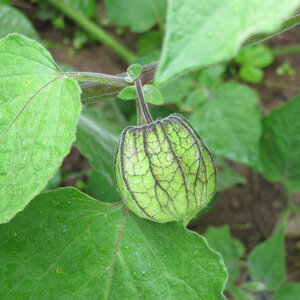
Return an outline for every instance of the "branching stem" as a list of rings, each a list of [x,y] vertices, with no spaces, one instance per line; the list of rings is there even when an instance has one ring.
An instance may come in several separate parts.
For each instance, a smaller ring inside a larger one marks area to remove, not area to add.
[[[145,101],[142,89],[142,85],[140,77],[134,81],[134,82],[137,93],[138,100],[139,104],[144,120],[146,124],[149,124],[153,122],[153,120],[149,111],[146,101]],[[141,122],[141,120],[138,121]],[[141,125],[143,124],[138,124]],[[139,115],[139,112],[138,113]]]
[[[109,75],[105,74],[88,72],[64,72],[63,74],[68,77],[70,77],[78,81],[93,82],[98,82],[98,83],[110,85],[123,87],[128,86],[128,82],[125,81],[124,77],[118,76]]]

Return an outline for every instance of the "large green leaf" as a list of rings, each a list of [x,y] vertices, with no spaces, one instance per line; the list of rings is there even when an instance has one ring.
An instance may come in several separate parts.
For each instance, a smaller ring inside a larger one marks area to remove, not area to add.
[[[207,230],[204,235],[208,242],[211,247],[218,252],[223,256],[224,262],[228,270],[229,274],[229,279],[227,284],[232,283],[237,280],[240,271],[239,268],[239,260],[245,253],[245,248],[243,244],[238,240],[231,237],[230,233],[230,229],[228,225],[224,225],[224,226],[220,228],[210,227]]]
[[[0,38],[4,37],[8,34],[11,33],[19,33],[31,38],[38,40],[39,40],[39,36],[32,24],[24,14],[18,10],[8,5],[5,5],[0,3]]]
[[[111,124],[101,120],[94,110],[85,109],[80,116],[78,122],[76,141],[75,145],[77,146],[82,154],[88,158],[93,168],[102,174],[105,178],[106,184],[108,184],[114,189],[113,168],[114,159],[119,140],[119,136],[115,133],[119,131]],[[102,185],[100,181],[98,185]]]
[[[9,223],[0,226],[0,258],[1,272],[6,275],[0,277],[0,299],[147,299],[151,300],[160,299],[191,299],[204,300],[225,299],[222,292],[227,278],[227,274],[221,256],[210,249],[203,237],[187,230],[179,223],[160,224],[138,218],[127,211],[122,204],[114,205],[99,202],[72,188],[66,188],[52,192],[41,194],[21,213]]]
[[[300,192],[300,134],[300,124],[299,120],[300,112],[300,95],[297,98],[286,104],[274,110],[267,116],[263,120],[263,133],[261,143],[261,166],[263,175],[268,179],[272,181],[283,181],[289,189]]]
[[[274,300],[295,300],[299,299],[300,291],[300,284],[298,283],[286,283],[276,292],[274,296]]]
[[[300,0],[267,0],[263,1],[259,0],[214,0],[210,1],[202,0],[169,0],[167,16],[167,27],[161,60],[156,76],[156,82],[162,83],[182,73],[193,69],[207,66],[233,57],[247,37],[257,32],[271,33],[278,29],[282,21],[289,16],[290,16],[300,3]]]
[[[252,281],[262,282],[267,289],[273,290],[277,289],[281,285],[285,278],[285,261],[284,238],[284,228],[282,228],[266,241],[260,244],[253,249],[248,258],[249,262],[249,271]]]
[[[0,223],[9,221],[18,211],[22,210],[29,201],[44,188],[48,180],[52,177],[64,158],[68,153],[71,145],[75,138],[76,123],[81,110],[80,97],[80,89],[78,85],[73,79],[64,77],[47,51],[36,42],[19,35],[13,34],[4,39],[0,40],[0,154],[1,161],[0,166]]]
[[[135,0],[105,0],[106,10],[108,16],[111,20],[119,25],[124,26],[128,26],[132,32],[143,32],[148,30],[153,27],[157,23],[162,23],[165,18],[167,0],[149,0],[145,1]]]
[[[255,92],[250,88],[234,82],[230,82],[218,86],[214,92],[210,94],[210,98],[206,101],[202,101],[200,105],[190,117],[192,124],[199,133],[210,150],[216,155],[253,166],[257,165],[258,155],[259,140],[261,132],[260,114],[257,103],[258,98]]]

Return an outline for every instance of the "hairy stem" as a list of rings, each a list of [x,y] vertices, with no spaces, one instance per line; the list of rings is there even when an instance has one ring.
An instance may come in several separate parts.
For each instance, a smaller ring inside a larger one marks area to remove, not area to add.
[[[292,203],[291,195],[285,184],[283,183],[282,187],[284,200],[285,202],[285,208],[282,212],[278,220],[273,233],[275,233],[279,230],[284,226],[285,226],[289,218],[292,211],[291,207]]]
[[[88,72],[64,72],[63,74],[68,77],[70,77],[78,81],[92,82],[96,82],[108,85],[124,87],[129,85],[128,84],[125,80],[124,77],[118,76],[114,76],[105,74]]]
[[[130,50],[120,43],[104,30],[100,27],[91,21],[74,8],[66,4],[60,0],[46,0],[51,4],[57,8],[70,18],[80,26],[88,33],[94,37],[108,46],[127,62],[129,63],[136,60],[137,56]]]
[[[146,124],[149,124],[153,122],[152,118],[149,111],[146,101],[145,101],[142,89],[142,86],[141,79],[139,78],[134,81],[134,82],[137,93],[138,99],[139,104],[142,115]],[[139,110],[138,113],[138,118],[142,117],[139,114]],[[142,120],[138,120],[139,122]]]
[[[279,48],[272,49],[273,54],[276,56],[280,56],[294,54],[300,54],[300,44],[294,44],[296,45],[292,45],[281,47],[277,47]]]

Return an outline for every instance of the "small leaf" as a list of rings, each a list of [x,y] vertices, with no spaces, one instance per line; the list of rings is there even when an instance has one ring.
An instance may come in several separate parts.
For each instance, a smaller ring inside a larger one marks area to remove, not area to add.
[[[248,37],[256,33],[263,32],[269,34],[274,32],[279,29],[280,24],[294,12],[299,5],[299,0],[251,0],[247,1],[241,0],[211,1],[203,0],[170,0],[168,4],[166,33],[161,57],[159,67],[156,74],[155,83],[160,84],[164,83],[181,74],[198,68],[202,68],[232,58],[237,52]]]
[[[5,276],[0,276],[0,299],[107,299],[158,300],[165,299],[192,300],[225,299],[222,293],[227,278],[227,274],[221,256],[209,248],[205,239],[197,234],[185,229],[180,223],[170,223],[163,225],[136,217],[125,209],[121,203],[113,205],[97,201],[72,188],[66,188],[39,195],[27,208],[9,223],[0,226],[0,261],[1,269]]]
[[[299,298],[300,292],[300,284],[298,283],[285,283],[274,295],[274,300],[295,300]]]
[[[248,87],[234,82],[228,82],[217,87],[215,91],[209,95],[209,100],[202,102],[195,111],[191,114],[190,119],[192,124],[199,133],[210,150],[216,155],[249,165],[255,167],[258,163],[258,156],[259,142],[261,131],[260,113],[258,107],[258,98],[255,92]]]
[[[32,198],[40,192],[54,175],[56,171],[61,164],[63,159],[68,153],[72,144],[75,139],[76,125],[81,110],[80,95],[81,91],[76,81],[63,76],[47,50],[35,41],[16,34],[11,34],[7,38],[0,40],[0,103],[1,107],[0,126],[0,155],[2,163],[0,165],[0,223],[9,221],[16,213],[24,208]]]
[[[271,50],[267,47],[263,45],[254,45],[254,46],[243,49],[239,52],[235,59],[236,62],[242,65],[246,66],[250,66],[257,67],[261,68],[269,66],[273,61],[274,60],[274,56]]]
[[[13,7],[4,4],[0,4],[0,38],[4,38],[7,34],[12,33],[19,33],[33,39],[38,40],[40,39],[38,34],[27,17],[26,16],[26,15],[21,12]]]
[[[148,102],[157,105],[163,104],[163,98],[160,92],[155,86],[151,85],[144,85],[143,87],[143,91],[145,99]]]
[[[300,138],[299,140],[300,124],[299,120],[300,112],[300,95],[293,100],[282,106],[273,110],[270,114],[263,119],[263,131],[260,148],[261,164],[262,173],[268,180],[275,181],[282,181],[286,184],[288,188],[294,191],[300,191]]]
[[[124,100],[131,100],[137,98],[136,88],[133,86],[128,86],[130,87],[126,87],[119,92],[118,97],[119,99]]]
[[[149,0],[145,1],[135,0],[128,0],[124,1],[116,0],[105,0],[106,11],[110,20],[116,23],[121,26],[128,26],[132,32],[144,32],[150,29],[157,23],[162,24],[165,18],[167,2],[166,0]]]
[[[242,79],[248,82],[253,83],[259,83],[263,80],[264,74],[263,70],[262,70],[259,68],[252,66],[245,65],[247,66],[242,66],[239,71],[239,74]]]
[[[253,249],[248,258],[249,262],[249,272],[251,277],[253,281],[259,281],[263,283],[267,289],[273,290],[277,289],[281,285],[285,278],[285,260],[284,237],[284,228],[282,228],[272,236],[266,241],[260,244]]]
[[[134,81],[135,80],[140,76],[142,69],[141,65],[139,64],[134,64],[130,65],[127,69],[127,73],[130,78]]]

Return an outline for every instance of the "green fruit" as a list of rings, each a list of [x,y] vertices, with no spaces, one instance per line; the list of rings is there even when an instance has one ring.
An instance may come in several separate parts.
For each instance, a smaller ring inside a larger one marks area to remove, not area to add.
[[[183,116],[177,114],[173,114],[168,117],[142,126],[128,127],[123,131],[115,160],[115,178],[117,187],[127,207],[138,216],[162,223],[165,222],[182,220],[185,224],[211,201],[216,189],[216,170],[212,156],[197,133]]]

